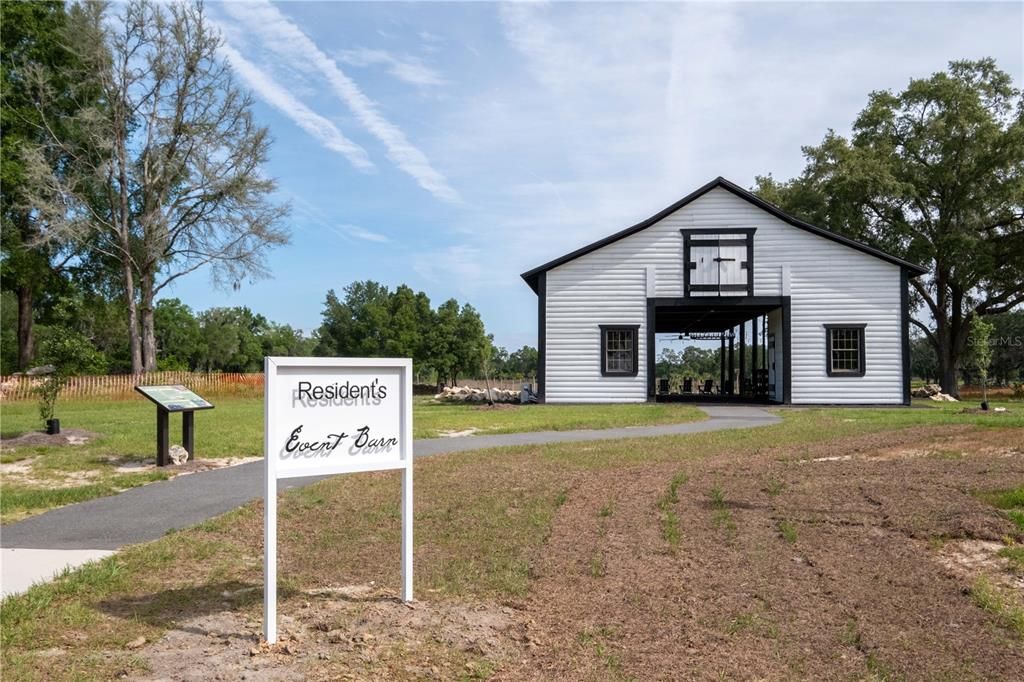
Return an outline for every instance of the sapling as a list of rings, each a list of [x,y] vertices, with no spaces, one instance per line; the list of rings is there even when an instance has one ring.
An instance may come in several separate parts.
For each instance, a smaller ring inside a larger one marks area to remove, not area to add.
[[[978,318],[973,321],[971,334],[972,346],[972,355],[982,381],[982,401],[981,406],[983,410],[988,410],[987,393],[987,385],[988,373],[993,354],[990,340],[994,327],[992,323],[982,318]]]
[[[46,426],[48,432],[53,431],[54,427],[50,425],[54,419],[56,403],[60,394],[67,382],[67,376],[58,370],[53,370],[42,382],[37,389],[40,399],[39,409],[41,418]]]

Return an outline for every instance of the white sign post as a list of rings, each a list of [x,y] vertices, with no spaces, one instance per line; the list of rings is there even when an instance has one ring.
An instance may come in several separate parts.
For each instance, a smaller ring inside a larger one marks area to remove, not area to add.
[[[264,638],[269,644],[277,641],[277,483],[278,479],[397,469],[402,470],[401,539],[402,601],[412,601],[413,465],[412,415],[412,363],[410,359],[265,357],[265,537],[264,592],[265,610]]]

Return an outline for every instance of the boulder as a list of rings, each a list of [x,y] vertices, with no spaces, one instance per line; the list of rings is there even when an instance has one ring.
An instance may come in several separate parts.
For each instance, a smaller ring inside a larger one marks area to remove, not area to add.
[[[189,453],[183,446],[175,444],[169,447],[169,459],[172,464],[177,465],[183,464],[189,460]]]

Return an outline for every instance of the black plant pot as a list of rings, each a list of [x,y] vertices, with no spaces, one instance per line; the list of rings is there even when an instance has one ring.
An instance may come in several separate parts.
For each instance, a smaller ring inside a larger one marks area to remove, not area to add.
[[[50,419],[46,421],[46,433],[49,435],[56,435],[60,433],[60,419]]]
[[[987,401],[983,401],[981,404],[981,408],[983,411],[987,411],[989,409],[989,405]]]

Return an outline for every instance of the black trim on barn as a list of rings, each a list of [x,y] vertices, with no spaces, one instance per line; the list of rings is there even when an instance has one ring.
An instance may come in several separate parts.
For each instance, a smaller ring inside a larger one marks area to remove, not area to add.
[[[599,324],[600,340],[600,368],[602,377],[634,377],[639,375],[639,331],[640,325],[627,325],[617,324],[611,325]],[[627,331],[632,332],[632,355],[631,362],[633,368],[629,371],[611,371],[606,368],[607,352],[607,336],[608,331]]]
[[[684,277],[683,288],[684,294],[688,294],[691,288],[691,271],[696,269],[696,264],[690,260],[690,248],[691,233],[681,230],[683,239],[683,269]]]
[[[865,348],[866,342],[866,324],[856,323],[832,323],[824,325],[826,340],[826,371],[828,376],[837,378],[848,377],[858,378],[864,376],[866,372],[866,352]],[[858,332],[858,367],[856,371],[840,370],[834,370],[832,363],[832,330],[852,330]]]
[[[901,271],[900,285],[901,289],[901,328],[903,385],[903,402],[906,406],[911,404],[911,364],[909,327],[910,321],[909,284],[908,271],[904,267]]]
[[[724,298],[710,297],[663,297],[649,298],[648,302],[653,301],[658,307],[670,307],[674,306],[683,307],[704,307],[713,302],[716,307],[734,307],[757,306],[780,307],[789,297],[787,296],[737,296]]]
[[[538,291],[538,276],[544,272],[637,232],[657,222],[714,189],[721,188],[758,207],[786,223],[798,228],[847,246],[905,268],[914,276],[925,274],[927,269],[870,246],[800,220],[722,177],[718,177],[670,206],[641,222],[525,272],[521,276],[534,291]],[[703,233],[728,233],[717,227]]]
[[[747,246],[750,240],[746,239],[698,239],[691,241],[690,245],[700,247],[723,246]],[[727,232],[723,230],[722,233]]]
[[[545,403],[546,357],[546,273],[540,273],[538,277],[538,356],[537,379],[537,397],[539,403]]]
[[[791,300],[789,296],[784,296],[782,305],[783,361],[783,404],[792,404],[792,399],[792,315]]]
[[[647,392],[649,401],[654,401],[656,398],[655,386],[656,350],[655,330],[656,312],[655,298],[647,298],[646,331],[647,379]]]

